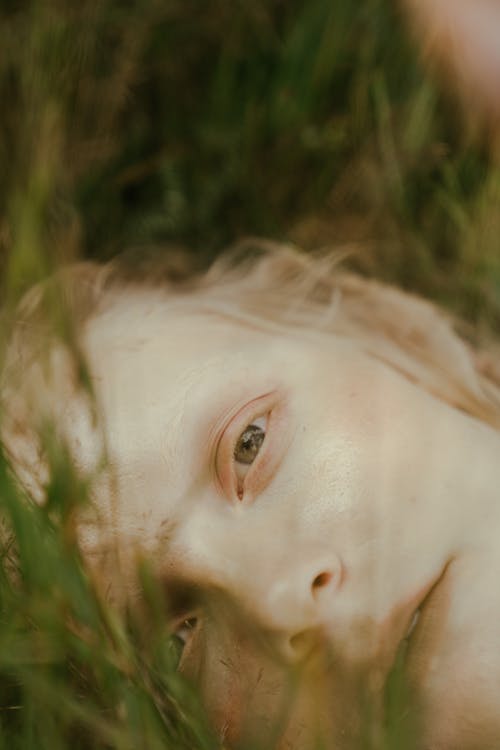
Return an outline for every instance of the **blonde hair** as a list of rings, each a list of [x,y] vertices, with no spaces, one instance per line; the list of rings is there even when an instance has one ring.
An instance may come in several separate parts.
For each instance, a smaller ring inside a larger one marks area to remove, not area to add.
[[[105,311],[118,296],[144,287],[160,291],[169,301],[180,301],[215,314],[228,316],[244,324],[349,337],[367,354],[391,367],[441,400],[496,428],[500,428],[500,359],[493,347],[475,348],[458,333],[458,323],[452,316],[428,301],[390,286],[341,270],[339,255],[306,255],[293,247],[262,240],[244,240],[225,254],[206,272],[193,274],[183,254],[143,258],[138,263],[122,258],[103,264],[88,262],[76,264],[57,273],[51,281],[36,287],[28,293],[19,308],[6,364],[4,382],[18,382],[18,375],[37,355],[50,328],[45,304],[51,290],[59,290],[63,303],[63,320],[70,319],[76,332],[90,319]]]

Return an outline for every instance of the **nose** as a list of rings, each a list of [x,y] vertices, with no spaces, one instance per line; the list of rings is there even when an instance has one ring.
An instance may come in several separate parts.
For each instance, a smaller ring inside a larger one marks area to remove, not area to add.
[[[228,533],[225,526],[223,535],[218,525],[212,528],[206,523],[195,524],[193,520],[185,526],[175,546],[171,546],[171,566],[181,567],[181,581],[193,583],[202,597],[202,604],[210,610],[210,617],[220,623],[241,619],[241,624],[247,624],[249,632],[257,629],[259,637],[263,636],[281,656],[291,663],[301,660],[320,636],[331,630],[338,608],[344,604],[342,594],[347,576],[342,560],[334,551],[324,547],[320,549],[299,539],[297,546],[284,542],[284,537],[277,539],[275,533],[269,539],[260,534],[248,534],[242,539]],[[258,550],[253,541],[260,539]]]
[[[300,567],[290,566],[285,575],[277,578],[269,585],[263,599],[265,604],[263,614],[268,628],[274,635],[274,641],[281,655],[289,662],[301,661],[319,641],[322,631],[326,630],[334,615],[336,600],[343,582],[343,567],[341,562],[335,555],[330,555]]]

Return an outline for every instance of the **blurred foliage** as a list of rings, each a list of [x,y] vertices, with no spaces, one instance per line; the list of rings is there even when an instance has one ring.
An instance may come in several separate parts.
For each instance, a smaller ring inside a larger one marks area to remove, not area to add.
[[[184,245],[202,265],[242,233],[293,240],[307,248],[350,243],[359,248],[358,267],[440,299],[471,319],[499,318],[499,167],[489,158],[486,144],[472,143],[453,101],[422,72],[395,3],[385,0],[308,0],[234,0],[139,0],[121,3],[117,0],[3,0],[1,13],[0,232],[4,259],[9,256],[8,289],[24,286],[55,262],[78,254],[105,259],[128,247]]]
[[[20,293],[58,264],[78,257],[108,258],[125,249],[187,247],[200,267],[210,261],[224,246],[246,233],[295,241],[306,249],[353,247],[353,266],[440,300],[471,321],[495,328],[500,322],[500,168],[483,142],[466,129],[455,102],[422,70],[395,3],[385,0],[87,0],[0,0],[0,272],[4,305],[14,304]],[[188,688],[175,675],[171,641],[165,640],[161,621],[145,644],[130,625],[100,605],[82,569],[68,520],[81,490],[64,461],[54,469],[49,507],[33,507],[12,484],[5,459],[0,457],[0,496],[3,515],[0,632],[0,748],[31,750],[101,748],[213,748]]]
[[[132,617],[127,618],[106,605],[96,594],[84,571],[75,543],[73,512],[85,496],[84,487],[61,452],[55,454],[44,508],[34,505],[12,481],[6,456],[0,456],[1,518],[0,552],[2,561],[0,568],[0,749],[5,750],[110,750],[169,750],[213,750],[217,747],[203,718],[195,695],[176,673],[179,652],[174,640],[165,637],[165,608],[157,603],[165,601],[150,579],[148,588],[150,600],[147,639]],[[145,567],[143,578],[148,581],[148,571]]]

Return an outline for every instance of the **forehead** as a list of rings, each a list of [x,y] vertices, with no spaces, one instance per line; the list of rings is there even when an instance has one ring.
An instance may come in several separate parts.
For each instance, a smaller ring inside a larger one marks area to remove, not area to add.
[[[139,428],[152,428],[151,417],[157,410],[169,412],[168,428],[186,416],[186,407],[191,400],[204,399],[219,387],[237,388],[262,368],[265,350],[269,356],[271,349],[286,349],[286,337],[279,343],[267,330],[243,325],[231,318],[184,303],[170,302],[160,294],[146,291],[119,299],[109,310],[89,322],[84,335],[84,346],[98,397],[106,418],[118,423],[129,422]]]
[[[204,452],[219,417],[241,400],[253,397],[256,379],[260,388],[272,390],[280,378],[280,362],[291,346],[286,336],[277,337],[265,330],[242,325],[228,317],[196,309],[184,303],[171,303],[160,294],[143,292],[118,299],[106,312],[88,322],[84,335],[83,342],[106,435],[109,458],[122,481],[127,483],[127,496],[131,495],[133,482],[142,482],[146,473],[148,484],[153,485],[156,473],[169,478],[169,490],[177,495],[187,492],[187,484],[206,459]]]
[[[169,299],[161,292],[146,290],[122,295],[104,312],[90,320],[86,328],[83,343],[92,375],[98,404],[106,430],[109,455],[116,468],[130,475],[135,466],[148,466],[161,455],[163,464],[170,463],[171,475],[182,474],[194,452],[190,440],[198,439],[197,448],[209,439],[219,417],[237,404],[276,389],[303,388],[327,378],[333,391],[342,394],[346,387],[363,389],[372,376],[373,362],[351,341],[323,334],[316,340],[313,333],[274,328],[258,321],[239,320],[197,301]]]
[[[156,358],[158,365],[161,358],[174,374],[178,363],[182,369],[193,359],[199,364],[202,355],[209,351],[222,352],[237,341],[241,342],[234,352],[247,349],[253,341],[270,335],[264,325],[243,325],[234,317],[218,312],[216,308],[193,301],[189,298],[171,300],[159,291],[147,289],[133,292],[124,292],[104,311],[88,322],[84,335],[85,348],[92,363],[97,366],[99,357],[108,356],[118,365],[126,360],[130,366],[138,356]]]

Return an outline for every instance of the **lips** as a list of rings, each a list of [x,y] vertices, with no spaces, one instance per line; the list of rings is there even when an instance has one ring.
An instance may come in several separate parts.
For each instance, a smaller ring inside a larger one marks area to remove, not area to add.
[[[403,659],[405,663],[410,649],[412,654],[424,635],[428,636],[438,609],[442,609],[439,603],[451,561],[447,561],[434,578],[422,587],[411,597],[395,608],[381,630],[381,639],[378,654],[378,663],[387,676],[393,672],[396,664],[401,665],[401,657],[404,651]]]
[[[420,603],[414,611],[410,619],[409,624],[403,639],[409,645],[414,641],[429,620],[429,614],[436,606],[441,597],[441,594],[445,587],[445,580],[452,561],[448,561],[445,565],[437,579],[431,584]]]
[[[412,634],[416,627],[420,617],[421,608],[419,607],[415,612],[410,622],[410,624],[406,633],[403,640],[408,642]]]

